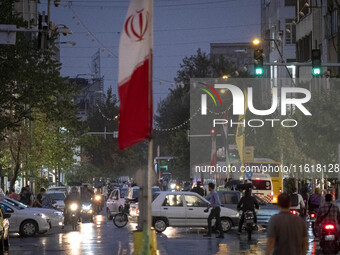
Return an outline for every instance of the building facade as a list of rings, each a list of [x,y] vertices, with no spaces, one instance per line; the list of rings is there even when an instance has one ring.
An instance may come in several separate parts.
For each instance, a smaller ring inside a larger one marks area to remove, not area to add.
[[[288,63],[296,61],[296,24],[295,20],[296,0],[261,0],[261,35],[262,47],[264,50],[264,62],[271,63]],[[288,70],[282,66],[271,65],[265,68],[265,77],[276,78],[295,77],[296,71],[294,66],[288,66]]]

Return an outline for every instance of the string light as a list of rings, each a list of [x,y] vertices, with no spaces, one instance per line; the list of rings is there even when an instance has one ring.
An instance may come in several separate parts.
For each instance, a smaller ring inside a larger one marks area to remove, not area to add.
[[[155,131],[163,132],[167,132],[176,130],[189,123],[193,118],[197,116],[197,115],[201,109],[202,108],[198,108],[196,112],[187,120],[181,124],[171,128],[160,129],[158,128],[154,128]]]

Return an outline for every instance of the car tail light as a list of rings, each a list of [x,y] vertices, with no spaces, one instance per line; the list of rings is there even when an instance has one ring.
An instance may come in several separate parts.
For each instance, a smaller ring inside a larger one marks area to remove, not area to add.
[[[297,211],[295,210],[291,210],[291,213],[294,215],[298,214],[297,213]]]
[[[315,218],[315,214],[313,212],[310,216],[311,218]]]
[[[332,224],[328,224],[324,226],[324,229],[329,230],[334,230],[335,228],[336,227]]]
[[[136,209],[136,214],[138,214],[139,216],[140,210],[141,209]]]

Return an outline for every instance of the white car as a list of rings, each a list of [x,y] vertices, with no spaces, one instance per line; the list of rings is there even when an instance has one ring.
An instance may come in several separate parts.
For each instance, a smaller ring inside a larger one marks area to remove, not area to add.
[[[33,213],[38,214],[43,214],[47,216],[48,216],[50,225],[52,227],[61,227],[63,226],[64,218],[63,213],[60,211],[53,209],[41,208],[33,207],[28,207],[25,205],[17,201],[7,197],[3,197],[5,198],[1,198],[0,201],[2,201],[9,204],[10,205],[15,205],[16,207],[23,208],[26,210],[28,210]]]
[[[64,186],[52,186],[48,188],[47,187],[47,191],[62,191],[66,193],[67,193],[67,188]]]
[[[66,197],[66,193],[63,191],[48,190],[47,192],[46,190],[46,194],[50,196],[50,197],[55,203],[56,210],[57,209],[61,211],[64,211],[65,206],[64,201]]]
[[[4,201],[0,201],[0,205],[2,206],[6,213],[11,214],[11,216],[9,219],[10,224],[9,233],[19,233],[23,236],[32,236],[38,233],[42,233],[47,232],[50,228],[50,222],[49,217],[45,214],[30,210],[31,208],[18,207],[14,204],[9,203]]]
[[[107,201],[106,202],[106,209],[107,217],[110,221],[112,219],[114,215],[118,213],[124,206],[125,201],[125,197],[128,191],[128,189],[127,188],[123,188],[121,189],[114,189],[109,196]]]
[[[196,193],[190,192],[181,192],[183,191],[175,192],[166,191],[164,192],[155,193],[153,197],[152,210],[153,226],[157,232],[163,232],[168,227],[207,227],[207,221],[210,211],[206,212],[205,211],[209,204],[207,200]],[[223,231],[226,232],[230,230],[234,226],[238,226],[239,214],[237,211],[227,208],[220,207],[222,208],[220,214]],[[138,216],[138,212],[131,208],[130,215],[133,217]],[[214,220],[211,224],[214,225]]]

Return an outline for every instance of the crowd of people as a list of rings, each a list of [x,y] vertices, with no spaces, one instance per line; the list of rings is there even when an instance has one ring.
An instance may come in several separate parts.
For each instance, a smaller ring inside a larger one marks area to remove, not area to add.
[[[46,194],[46,190],[43,188],[41,188],[39,193],[35,196],[28,185],[26,186],[21,188],[21,192],[18,194],[16,193],[14,188],[13,187],[8,195],[8,197],[21,203],[29,207],[48,208],[52,208],[52,199]]]

